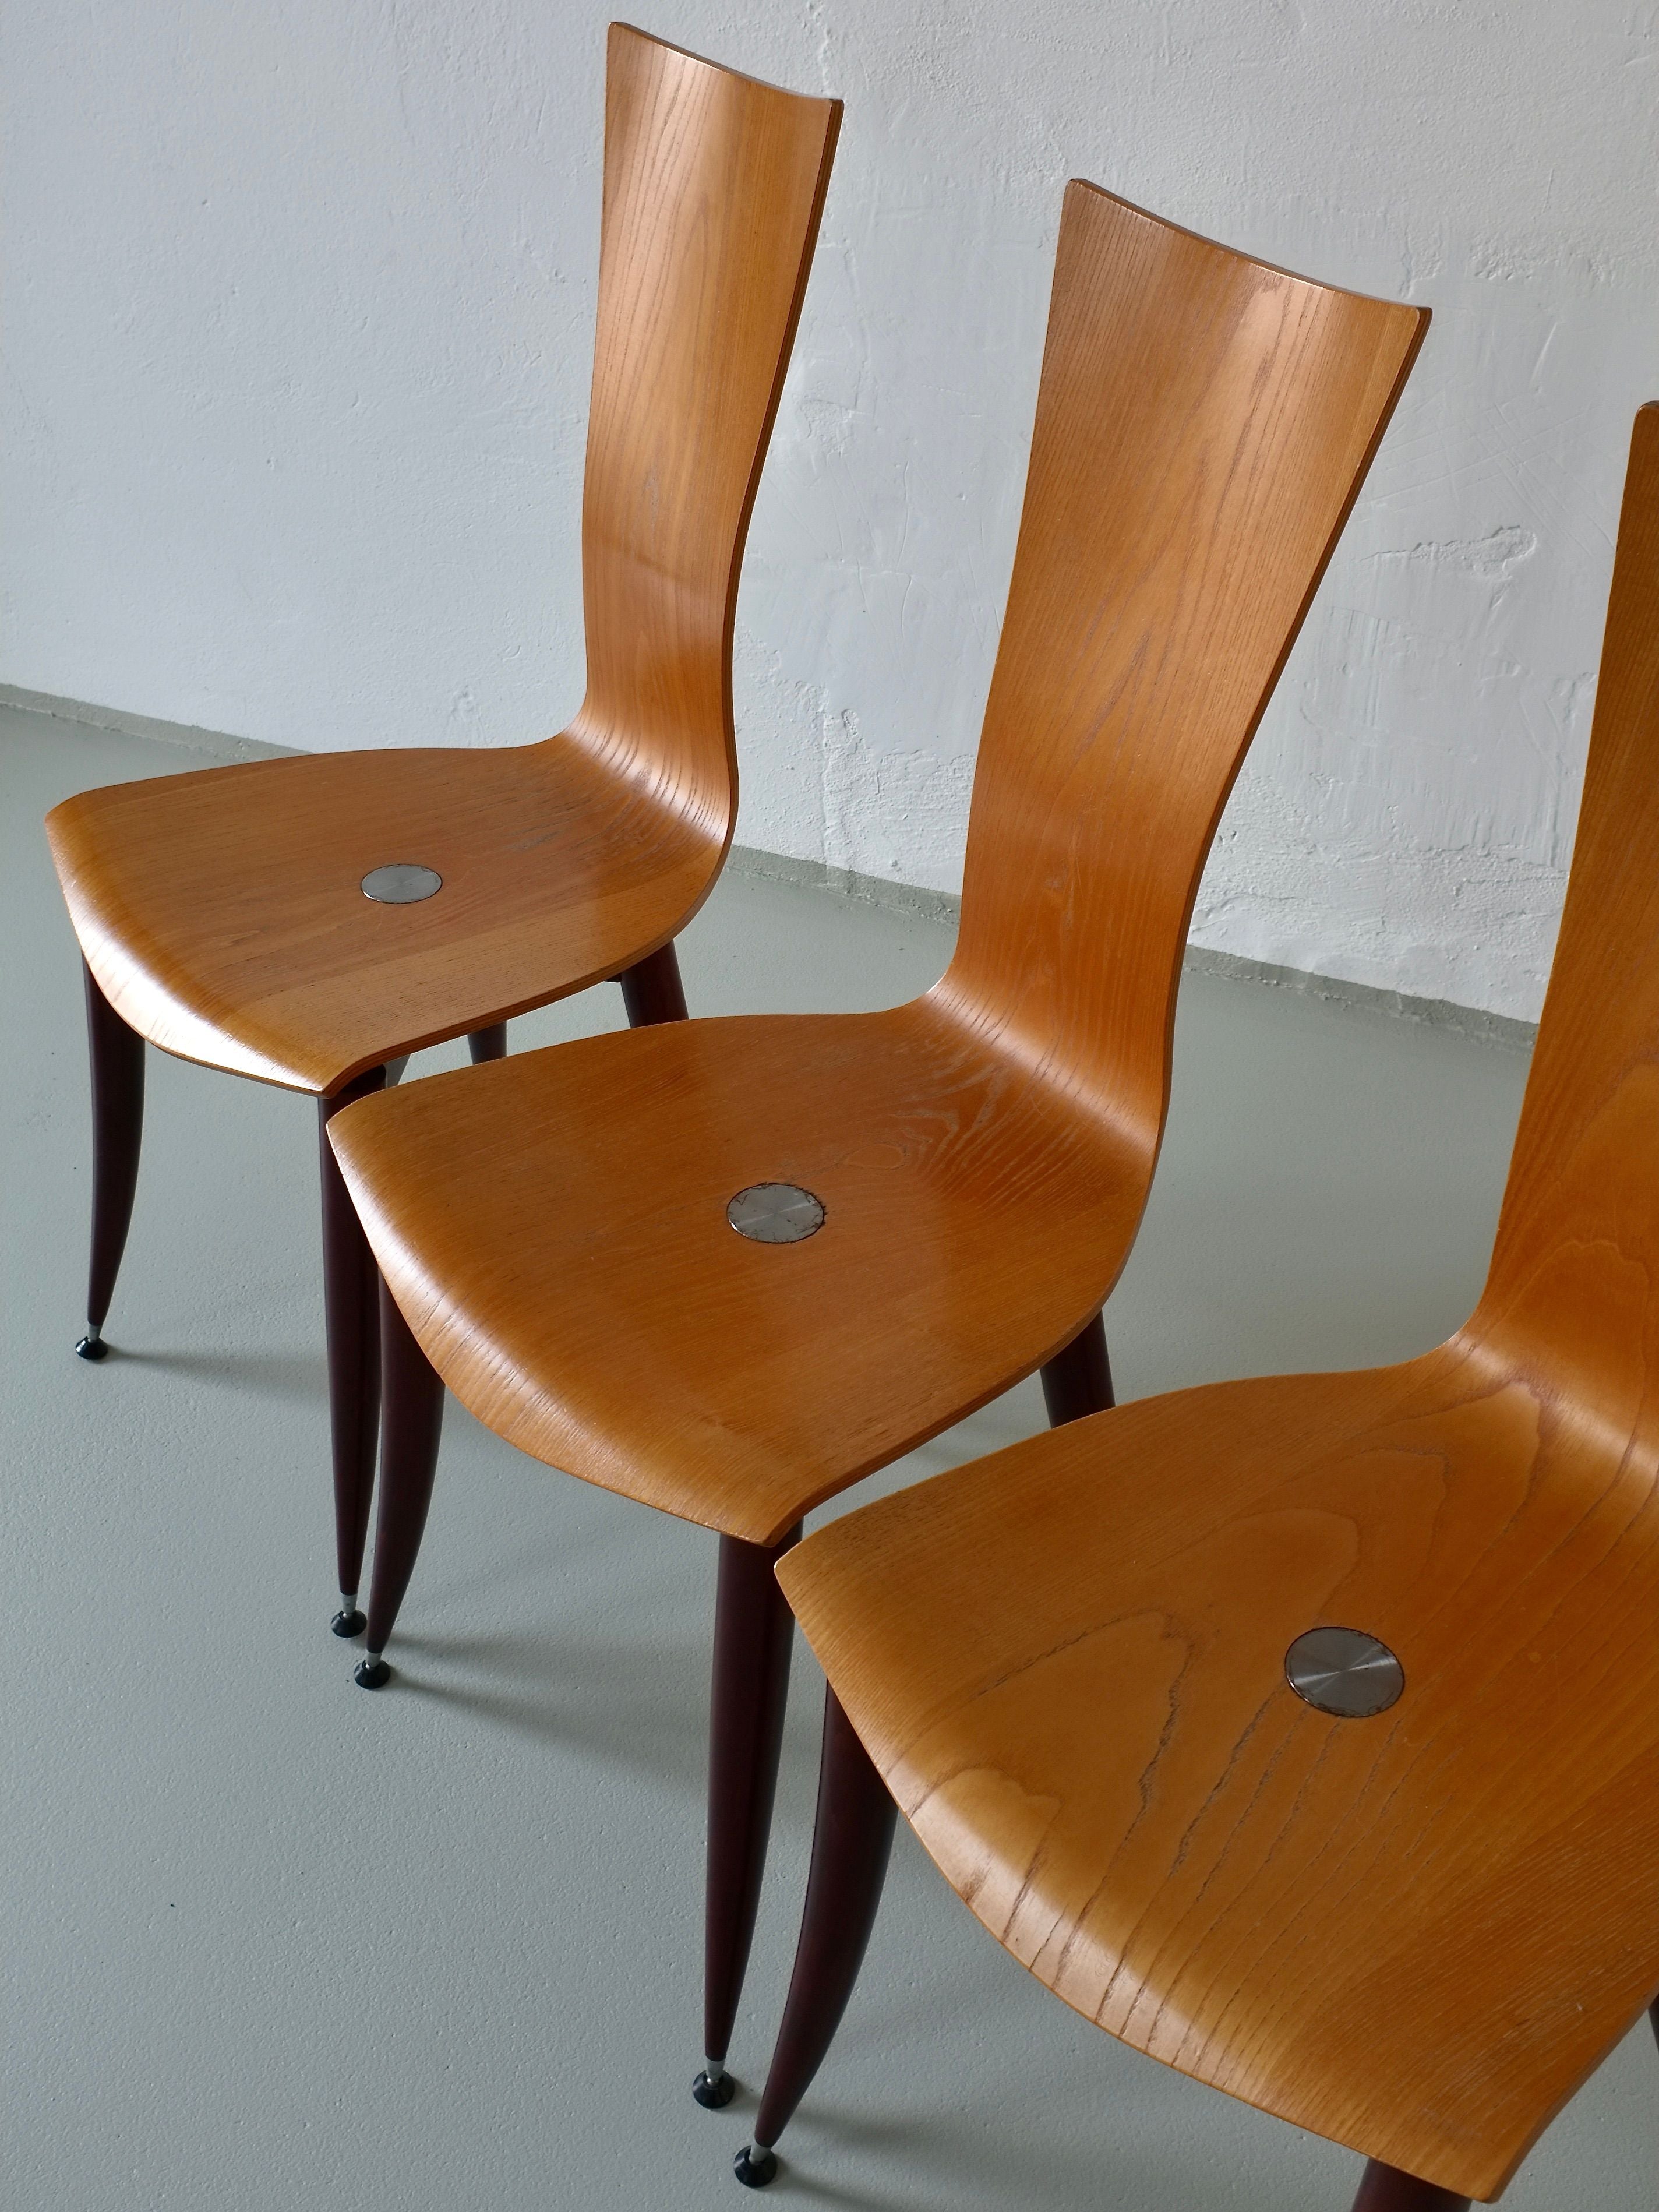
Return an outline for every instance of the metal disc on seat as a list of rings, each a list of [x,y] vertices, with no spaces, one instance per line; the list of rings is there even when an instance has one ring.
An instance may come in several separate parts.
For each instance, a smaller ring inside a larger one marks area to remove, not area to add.
[[[422,865],[407,862],[389,864],[374,869],[361,880],[363,895],[378,902],[408,903],[426,900],[441,890],[443,879],[437,872]]]
[[[1404,1692],[1405,1678],[1401,1662],[1387,1646],[1370,1634],[1346,1627],[1316,1627],[1296,1638],[1288,1649],[1285,1662],[1286,1680],[1297,1696],[1319,1711],[1340,1717],[1364,1717],[1379,1714],[1392,1706]]]
[[[727,1204],[726,1218],[732,1227],[746,1238],[768,1244],[790,1243],[812,1236],[824,1224],[825,1208],[811,1191],[787,1182],[768,1182],[749,1187],[737,1193]]]

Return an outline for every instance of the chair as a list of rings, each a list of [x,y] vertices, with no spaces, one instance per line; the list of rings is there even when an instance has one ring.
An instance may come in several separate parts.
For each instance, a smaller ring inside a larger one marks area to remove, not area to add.
[[[773,1573],[810,1510],[1041,1367],[1055,1420],[1112,1402],[1100,1306],[1125,1261],[1148,1189],[1165,1108],[1174,994],[1194,890],[1218,814],[1421,339],[1423,312],[1329,290],[1196,238],[1081,182],[1066,191],[1022,532],[976,770],[958,947],[944,981],[916,1003],[867,1016],[722,1018],[585,1041],[359,1102],[329,1130],[387,1285],[388,1372],[381,1495],[363,1681],[373,1682],[416,1555],[433,1480],[443,1382],[498,1435],[555,1467],[720,1532],[712,1729],[703,2103],[730,2097],[725,2060],[758,1897],[787,1687],[792,1623]]]
[[[1367,2155],[1357,2212],[1425,2212],[1497,2197],[1544,2128],[1659,1989],[1659,405],[1637,416],[1573,873],[1486,1287],[1473,1319],[1435,1352],[1384,1370],[1224,1383],[1148,1401],[1027,1442],[848,1516],[806,1540],[779,1573],[830,1685],[815,1849],[798,1964],[744,2179],[768,2179],[778,2136],[829,2043],[874,1915],[895,1801],[969,1908],[1018,1960],[1079,2013],[1170,2065]]]
[[[702,904],[722,864],[736,813],[730,653],[743,543],[804,294],[840,122],[841,103],[785,94],[616,24],[609,36],[601,268],[582,525],[587,696],[570,727],[544,742],[507,750],[382,750],[274,760],[100,789],[67,800],[47,817],[53,855],[84,957],[94,1121],[94,1192],[87,1333],[76,1350],[97,1359],[132,1208],[141,1135],[145,1040],[187,1059],[318,1096],[322,1131],[343,1105],[396,1080],[408,1054],[467,1032],[475,1061],[503,1056],[508,1018],[605,979],[619,979],[632,1024],[680,1020],[686,1012],[672,939]],[[321,1143],[324,1261],[342,1636],[362,1631],[356,1598],[374,1469],[380,1367],[375,1270],[324,1133]]]

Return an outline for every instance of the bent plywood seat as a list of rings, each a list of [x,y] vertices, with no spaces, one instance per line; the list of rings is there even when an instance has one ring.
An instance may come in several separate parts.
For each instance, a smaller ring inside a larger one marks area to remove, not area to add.
[[[1471,1322],[1429,1355],[1387,1370],[1226,1383],[1143,1402],[1019,1445],[836,1522],[783,1563],[781,1578],[840,1705],[826,1735],[842,1791],[875,1822],[851,1729],[939,1866],[986,1927],[1060,1997],[1141,2051],[1377,2160],[1362,2203],[1424,2206],[1496,2197],[1537,2136],[1659,1988],[1659,405],[1637,419],[1584,798],[1565,912],[1486,1291]],[[1367,1717],[1334,1717],[1292,1692],[1286,1657],[1296,1638],[1332,1626],[1377,1638],[1404,1671],[1398,1700]],[[761,2141],[774,2143],[847,1992],[800,1984]],[[836,1910],[860,1934],[874,1905],[867,1883]]]
[[[1082,182],[1067,188],[1020,539],[975,776],[959,942],[944,981],[915,1005],[864,1017],[727,1019],[586,1041],[361,1103],[336,1118],[331,1133],[391,1293],[442,1380],[496,1432],[550,1464],[720,1532],[707,2054],[722,2062],[759,1875],[788,1657],[787,1620],[769,1570],[810,1508],[1043,1364],[1055,1415],[1110,1401],[1097,1313],[1125,1261],[1147,1194],[1165,1108],[1174,996],[1194,892],[1217,817],[1413,359],[1426,316],[1306,282],[1179,230]],[[407,1446],[386,1449],[366,1669],[374,1671],[412,1565],[430,1486],[438,1402],[408,1345],[395,1355],[409,1389]],[[800,1242],[766,1244],[732,1233],[727,1205],[765,1183],[798,1186],[822,1205],[823,1226]]]
[[[587,695],[570,727],[543,743],[507,750],[382,750],[269,761],[95,790],[64,802],[48,818],[51,844],[88,969],[100,1147],[88,1349],[96,1353],[127,1224],[137,1155],[143,1039],[189,1059],[320,1096],[325,1113],[418,1048],[470,1032],[479,1058],[502,1052],[507,1018],[602,980],[618,976],[638,1022],[684,1013],[671,940],[707,896],[727,848],[735,809],[730,648],[742,544],[801,303],[838,128],[840,103],[777,91],[624,27],[610,31],[600,282],[582,520]],[[373,1465],[375,1323],[373,1269],[323,1146],[341,1586],[352,1613]],[[399,904],[364,895],[374,871],[409,864],[429,872],[426,896]]]

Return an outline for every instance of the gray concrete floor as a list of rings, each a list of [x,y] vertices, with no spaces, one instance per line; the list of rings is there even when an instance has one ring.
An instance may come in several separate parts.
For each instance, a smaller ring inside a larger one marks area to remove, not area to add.
[[[70,790],[196,764],[164,745],[0,713],[4,969],[4,1523],[6,2203],[21,2212],[264,2212],[726,2207],[753,2098],[705,2116],[686,2094],[698,2054],[702,1801],[713,1540],[522,1459],[451,1406],[433,1522],[404,1617],[396,1686],[373,1698],[349,1683],[350,1650],[330,1637],[330,1521],[311,1102],[152,1055],[145,1166],[105,1367],[76,1362],[89,1176],[78,963],[39,830],[43,811]],[[1367,1364],[1425,1348],[1458,1322],[1480,1290],[1526,1067],[1514,1051],[1261,987],[1193,977],[1182,990],[1170,1136],[1143,1236],[1107,1317],[1121,1396],[1249,1372]],[[902,1830],[880,1923],[840,2039],[794,2126],[774,2201],[908,2212],[1020,2207],[1160,2212],[1346,2212],[1358,2161],[1121,2048],[1050,1998],[985,1937]],[[949,933],[817,892],[729,876],[681,943],[690,998],[698,1011],[871,1006],[913,994],[943,968]],[[1516,2212],[1652,2206],[1659,2164],[1659,2062],[1633,2034],[1545,2136],[1508,2197]],[[763,2073],[799,1915],[815,1774],[819,1682],[800,1656],[764,1911],[732,2063],[750,2084]],[[1041,1397],[1028,1383],[858,1493],[893,1486],[1035,1430]],[[610,988],[514,1025],[515,1049],[622,1021]]]

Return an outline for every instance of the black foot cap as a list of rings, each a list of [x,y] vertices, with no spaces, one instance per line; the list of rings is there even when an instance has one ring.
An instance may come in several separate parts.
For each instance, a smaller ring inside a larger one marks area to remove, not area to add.
[[[332,1617],[330,1625],[332,1632],[338,1638],[351,1638],[362,1633],[367,1626],[366,1615],[360,1610],[354,1607],[349,1609],[342,1608]]]
[[[779,2163],[775,2154],[771,2148],[745,2145],[734,2157],[733,2172],[740,2185],[751,2189],[763,2188],[771,2183],[777,2174]]]
[[[358,1686],[368,1689],[380,1689],[391,1679],[392,1669],[384,1658],[377,1656],[369,1656],[360,1661],[354,1671],[354,1680]]]
[[[103,1339],[88,1334],[77,1341],[74,1348],[79,1358],[92,1362],[101,1362],[108,1357],[109,1346]]]
[[[724,2072],[716,2079],[712,2079],[704,2069],[697,2073],[691,2086],[692,2095],[699,2106],[708,2110],[722,2109],[730,2104],[738,2086],[730,2072]]]

